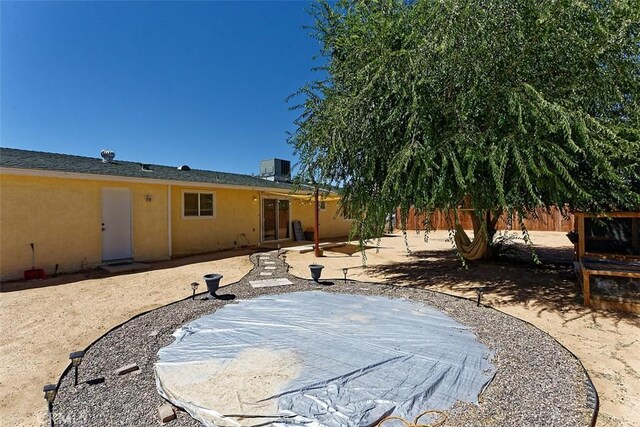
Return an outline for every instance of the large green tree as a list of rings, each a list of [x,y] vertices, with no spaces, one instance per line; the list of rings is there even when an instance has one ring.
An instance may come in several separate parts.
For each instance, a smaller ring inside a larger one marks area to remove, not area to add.
[[[313,33],[320,42],[323,64],[318,79],[300,90],[302,112],[290,140],[300,157],[301,175],[316,182],[342,187],[344,208],[356,219],[356,233],[363,238],[381,235],[387,215],[400,206],[404,221],[410,206],[427,213],[440,209],[457,209],[463,205],[473,208],[476,232],[483,227],[492,239],[497,216],[503,211],[518,212],[521,218],[532,214],[537,207],[554,205],[586,210],[639,209],[640,197],[640,0],[422,0],[412,1],[392,0],[319,2],[311,7],[315,22]]]

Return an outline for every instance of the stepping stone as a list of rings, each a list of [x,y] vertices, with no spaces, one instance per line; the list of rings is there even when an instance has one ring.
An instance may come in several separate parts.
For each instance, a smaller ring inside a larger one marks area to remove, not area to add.
[[[262,272],[258,275],[263,276],[270,276],[274,273],[270,272]]]
[[[135,371],[139,371],[140,367],[136,364],[134,363],[132,364],[126,365],[117,369],[115,372],[118,375],[123,375],[128,374]]]
[[[267,261],[263,263],[267,265],[273,264],[277,264],[275,262],[271,261]]]
[[[172,405],[168,404],[164,404],[160,406],[159,405],[158,410],[159,415],[161,423],[166,423],[168,422],[176,419],[176,415]]]
[[[291,281],[285,278],[278,278],[276,279],[270,279],[251,281],[248,283],[254,288],[270,287],[279,286],[284,286],[293,284]]]
[[[277,268],[274,266],[268,266],[264,268],[267,270],[274,270]]]

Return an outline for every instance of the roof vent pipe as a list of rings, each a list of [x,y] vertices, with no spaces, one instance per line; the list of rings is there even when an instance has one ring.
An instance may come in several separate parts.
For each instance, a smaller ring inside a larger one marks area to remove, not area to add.
[[[102,150],[101,153],[101,155],[103,163],[113,163],[113,159],[115,158],[115,154],[113,151],[109,150]]]

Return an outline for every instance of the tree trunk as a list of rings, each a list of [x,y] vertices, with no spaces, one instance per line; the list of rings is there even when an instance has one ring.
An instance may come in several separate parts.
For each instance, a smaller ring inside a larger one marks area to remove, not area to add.
[[[494,259],[494,254],[490,243],[492,242],[497,230],[496,229],[497,223],[503,211],[500,208],[493,212],[489,210],[482,211],[482,217],[479,218],[474,211],[470,211],[471,218],[473,225],[474,236],[477,236],[483,224],[486,225],[486,228],[489,245],[483,259],[486,260]]]

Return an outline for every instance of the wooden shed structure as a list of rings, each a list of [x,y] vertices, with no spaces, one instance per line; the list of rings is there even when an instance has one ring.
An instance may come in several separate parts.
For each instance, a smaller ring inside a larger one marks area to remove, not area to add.
[[[598,214],[581,212],[575,214],[575,228],[578,238],[576,245],[576,258],[575,268],[582,285],[584,304],[595,308],[612,309],[640,313],[640,212],[617,212]]]

